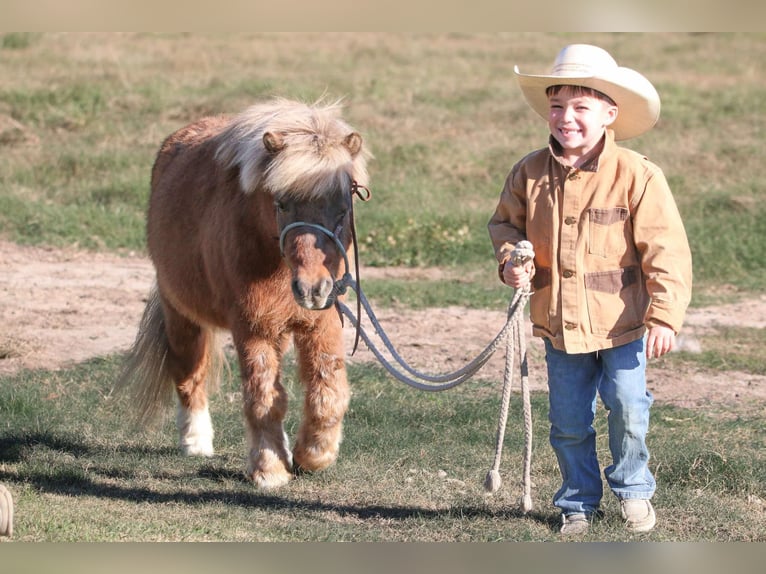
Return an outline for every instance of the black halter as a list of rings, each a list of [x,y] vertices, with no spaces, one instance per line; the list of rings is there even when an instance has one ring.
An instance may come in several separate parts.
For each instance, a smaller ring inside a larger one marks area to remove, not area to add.
[[[333,278],[333,291],[336,296],[345,294],[349,286],[355,283],[358,290],[359,286],[359,266],[358,245],[352,197],[350,204],[350,223],[354,256],[356,279],[350,275],[350,266],[347,251],[338,237],[341,230],[340,225],[334,232],[319,224],[302,221],[293,222],[285,226],[280,234],[279,241],[280,252],[284,257],[284,246],[288,232],[299,227],[307,227],[323,233],[333,240],[344,260],[345,271],[340,279]],[[351,193],[366,202],[371,198],[371,191],[366,187],[352,180]],[[355,353],[360,339],[361,300],[357,294],[357,317],[356,332],[352,355]],[[343,316],[336,300],[336,305],[342,324]]]

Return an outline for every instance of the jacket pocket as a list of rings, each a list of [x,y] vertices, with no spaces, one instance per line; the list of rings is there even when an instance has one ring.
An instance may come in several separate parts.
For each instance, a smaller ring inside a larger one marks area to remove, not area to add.
[[[630,267],[613,271],[592,273],[586,274],[585,281],[586,299],[592,334],[614,338],[637,328],[642,325],[648,303],[648,299],[644,292],[638,267]]]
[[[626,225],[629,215],[629,209],[622,207],[614,208],[588,208],[589,218],[588,226],[589,240],[588,252],[593,255],[604,257],[608,257],[625,252],[627,248]]]

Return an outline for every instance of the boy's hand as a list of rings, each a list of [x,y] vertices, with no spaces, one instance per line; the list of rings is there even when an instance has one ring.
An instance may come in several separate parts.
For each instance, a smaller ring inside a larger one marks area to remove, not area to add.
[[[648,333],[646,347],[646,357],[649,359],[654,358],[658,358],[670,351],[675,347],[675,333],[671,328],[659,325],[650,327]]]
[[[530,284],[535,272],[534,261],[529,261],[523,265],[514,265],[509,261],[504,265],[503,272],[503,280],[506,284],[515,289],[520,289]]]

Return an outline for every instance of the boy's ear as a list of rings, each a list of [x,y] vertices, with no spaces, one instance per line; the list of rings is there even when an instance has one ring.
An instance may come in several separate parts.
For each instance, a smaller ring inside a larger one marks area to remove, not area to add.
[[[606,128],[607,127],[614,123],[617,118],[619,111],[617,106],[610,106],[607,110],[607,116],[605,124]]]

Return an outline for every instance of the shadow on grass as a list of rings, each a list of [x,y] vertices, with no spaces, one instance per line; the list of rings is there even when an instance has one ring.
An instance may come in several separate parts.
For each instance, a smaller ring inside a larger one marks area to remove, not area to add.
[[[410,506],[355,504],[343,504],[295,499],[255,490],[243,472],[239,472],[223,466],[205,465],[186,478],[199,478],[217,482],[237,482],[253,488],[252,492],[211,488],[190,492],[179,488],[172,492],[162,492],[146,487],[115,485],[99,481],[99,477],[112,480],[132,480],[138,473],[111,464],[87,463],[87,471],[78,468],[40,469],[23,469],[16,472],[0,470],[0,480],[14,481],[30,485],[41,492],[70,496],[86,496],[155,504],[176,503],[194,505],[219,503],[247,508],[277,511],[333,512],[342,516],[350,516],[365,520],[381,519],[399,521],[410,519],[432,519],[448,517],[457,511],[464,518],[512,519],[529,518],[553,530],[558,527],[558,518],[548,513],[532,511],[526,515],[517,508],[493,509],[476,505],[438,509]],[[30,456],[34,448],[41,447],[72,456],[86,458],[115,453],[154,456],[178,456],[176,449],[168,447],[156,448],[142,446],[120,445],[108,448],[84,444],[73,439],[45,433],[6,435],[0,439],[0,463],[33,463]],[[182,470],[171,473],[151,471],[148,476],[157,481],[177,481],[184,478]],[[148,471],[142,470],[145,478]]]

